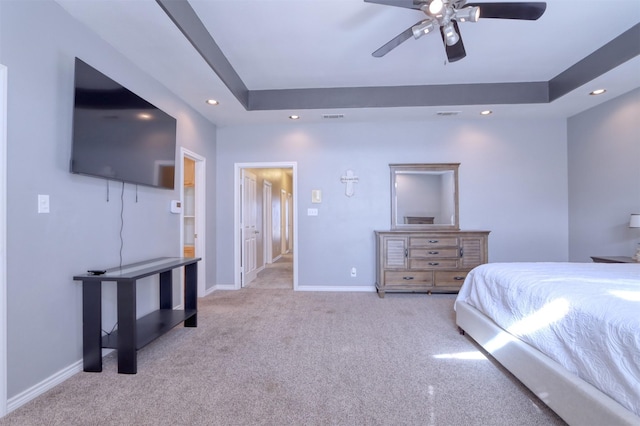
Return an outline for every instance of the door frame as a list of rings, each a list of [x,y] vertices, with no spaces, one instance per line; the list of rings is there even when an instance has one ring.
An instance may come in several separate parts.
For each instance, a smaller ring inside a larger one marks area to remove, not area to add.
[[[234,289],[239,290],[241,287],[241,275],[242,271],[240,255],[241,249],[240,209],[241,195],[241,181],[242,169],[246,168],[253,169],[262,168],[285,169],[292,169],[293,227],[293,247],[295,247],[296,252],[293,257],[293,289],[295,292],[298,288],[298,259],[300,254],[297,241],[298,236],[297,219],[297,190],[298,183],[297,170],[297,162],[251,162],[249,163],[235,163],[234,166],[234,265]]]
[[[180,199],[183,206],[184,204],[184,159],[187,158],[195,161],[195,231],[197,235],[194,242],[196,256],[202,258],[198,263],[198,287],[197,291],[198,297],[204,297],[206,294],[206,158],[181,146],[179,159],[180,171],[179,177]],[[183,257],[184,243],[185,238],[184,233],[184,209],[181,209],[180,216],[180,236],[179,240],[180,244],[180,257]],[[182,301],[182,292],[180,292]]]
[[[4,111],[0,114],[0,417],[7,415],[7,278],[7,240],[6,236],[7,230],[7,180],[6,176],[7,170],[7,90],[8,70],[5,65],[0,64],[0,111]]]

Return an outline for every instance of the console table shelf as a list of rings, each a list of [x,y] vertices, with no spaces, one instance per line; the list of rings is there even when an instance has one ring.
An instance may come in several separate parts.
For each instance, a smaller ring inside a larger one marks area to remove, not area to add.
[[[181,323],[196,315],[197,310],[186,310],[160,309],[140,318],[136,322],[137,333],[136,342],[136,350],[140,349]],[[110,334],[102,337],[102,348],[118,349],[118,331],[116,330]]]
[[[82,281],[83,305],[83,370],[89,372],[102,372],[102,348],[117,349],[118,373],[133,374],[137,373],[137,351],[181,323],[186,327],[197,327],[197,262],[202,259],[191,257],[182,258],[159,258],[120,267],[111,268],[98,275],[90,273],[74,276],[74,280]],[[159,309],[140,318],[136,314],[136,280],[153,275],[159,275]],[[102,282],[117,282],[117,313],[118,329],[106,336],[102,336]],[[184,266],[184,310],[174,310],[172,298],[172,270]]]

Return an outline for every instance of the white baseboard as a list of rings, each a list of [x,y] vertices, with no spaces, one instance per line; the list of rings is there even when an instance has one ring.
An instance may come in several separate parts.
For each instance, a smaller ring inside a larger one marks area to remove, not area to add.
[[[77,373],[83,371],[83,361],[79,360],[73,364],[61,370],[44,380],[28,389],[13,397],[8,399],[7,404],[7,413],[11,412],[39,396],[63,382]]]
[[[370,286],[318,286],[304,285],[300,285],[294,290],[299,291],[306,291],[329,292],[376,292],[376,288],[374,285]],[[213,286],[206,291],[206,296],[218,290],[237,290],[233,284],[219,284]]]
[[[295,291],[305,291],[328,292],[376,292],[376,286],[315,286],[299,285]]]
[[[236,290],[235,285],[231,284],[218,284],[208,289],[206,293],[207,295],[213,293],[214,291],[221,290]]]

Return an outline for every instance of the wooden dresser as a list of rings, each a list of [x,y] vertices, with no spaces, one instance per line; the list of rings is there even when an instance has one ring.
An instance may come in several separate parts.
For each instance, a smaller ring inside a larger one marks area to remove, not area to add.
[[[380,297],[384,297],[385,292],[458,292],[468,272],[473,268],[488,261],[488,231],[477,231],[441,230],[395,231],[375,231],[376,241],[376,288]]]

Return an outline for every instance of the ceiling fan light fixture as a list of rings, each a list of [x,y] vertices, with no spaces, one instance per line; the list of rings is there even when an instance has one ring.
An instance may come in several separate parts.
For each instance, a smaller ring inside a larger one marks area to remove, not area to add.
[[[467,7],[462,9],[456,10],[454,18],[461,22],[478,22],[480,15],[480,7],[476,6],[472,7]]]
[[[461,39],[455,30],[455,29],[451,21],[443,27],[443,33],[445,37],[445,42],[447,46],[452,46],[456,44]]]
[[[435,25],[433,21],[429,20],[425,20],[418,24],[413,27],[412,28],[413,35],[415,39],[417,39],[422,36],[434,30],[436,26]]]
[[[445,5],[443,1],[441,0],[432,0],[429,4],[428,9],[428,13],[433,16],[440,16],[444,14],[445,10]]]

